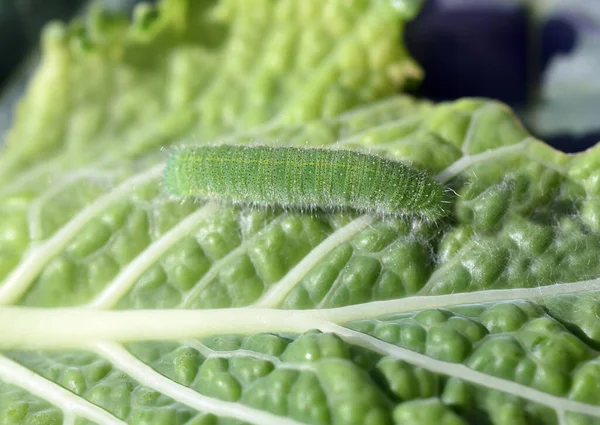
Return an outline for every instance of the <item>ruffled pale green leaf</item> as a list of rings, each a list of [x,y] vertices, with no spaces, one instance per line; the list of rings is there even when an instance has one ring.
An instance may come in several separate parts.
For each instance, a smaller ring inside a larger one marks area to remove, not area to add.
[[[6,149],[1,154],[0,225],[0,424],[263,425],[600,424],[600,200],[600,150],[568,156],[531,137],[507,108],[497,102],[469,99],[436,105],[392,94],[416,69],[398,41],[410,4],[396,1],[225,1],[218,4],[169,0],[154,9],[141,7],[132,26],[116,18],[95,14],[87,29],[52,27],[47,33],[45,59],[21,106]],[[212,141],[331,146],[369,151],[415,164],[455,191],[448,219],[436,223],[351,214],[316,214],[243,208],[170,197],[160,185],[165,156],[159,147]]]
[[[181,138],[201,140],[267,125],[301,122],[319,117],[333,116],[352,107],[387,95],[402,87],[406,80],[420,77],[420,69],[408,56],[400,41],[404,21],[415,12],[416,0],[338,1],[311,1],[237,0],[211,1],[167,0],[153,8],[147,5],[138,6],[132,25],[121,16],[111,16],[96,10],[86,21],[68,26],[56,24],[47,27],[43,39],[44,59],[26,97],[19,108],[16,123],[7,141],[8,147],[0,162],[3,176],[42,160],[56,160],[60,167],[71,167],[104,158],[106,162],[125,157],[139,157]]]

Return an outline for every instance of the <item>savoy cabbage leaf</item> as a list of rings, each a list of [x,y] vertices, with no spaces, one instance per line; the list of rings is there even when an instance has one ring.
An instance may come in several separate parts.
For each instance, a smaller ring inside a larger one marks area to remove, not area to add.
[[[165,0],[156,7],[140,6],[131,22],[95,11],[86,24],[52,25],[45,32],[43,61],[22,102],[0,161],[0,424],[192,425],[257,424],[263,425],[600,424],[600,197],[600,150],[568,156],[531,137],[506,107],[493,101],[465,99],[438,105],[393,94],[421,73],[399,42],[404,23],[414,15],[416,3],[388,0],[367,1],[225,0],[221,1]],[[160,183],[167,147],[215,140],[236,143],[339,145],[409,161],[456,191],[449,218],[436,223],[351,214],[313,214],[236,207],[170,197]]]

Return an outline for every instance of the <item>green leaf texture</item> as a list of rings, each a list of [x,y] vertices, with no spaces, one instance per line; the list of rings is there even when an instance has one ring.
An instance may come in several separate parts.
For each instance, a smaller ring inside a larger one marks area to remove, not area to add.
[[[417,5],[408,1],[228,0],[220,2],[165,0],[156,7],[138,7],[132,23],[95,11],[85,23],[49,26],[44,37],[44,59],[22,103],[5,149],[0,156],[0,424],[18,425],[334,425],[591,425],[600,423],[600,150],[568,156],[531,137],[503,104],[471,98],[437,105],[392,94],[420,73],[399,42],[405,21],[413,16]],[[166,153],[180,144],[215,142],[334,146],[374,152],[414,164],[455,190],[449,218],[436,223],[350,214],[313,214],[245,208],[171,198],[160,184]]]

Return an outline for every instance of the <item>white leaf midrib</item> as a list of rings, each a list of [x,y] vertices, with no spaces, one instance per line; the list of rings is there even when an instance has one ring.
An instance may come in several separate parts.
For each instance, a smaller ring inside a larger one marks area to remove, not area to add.
[[[570,411],[600,417],[600,406],[595,406],[551,395],[524,385],[493,376],[471,369],[464,365],[442,361],[382,341],[375,338],[338,325],[329,319],[325,321],[327,310],[312,311],[303,316],[300,312],[265,310],[258,312],[254,309],[242,308],[227,312],[232,314],[233,322],[254,319],[255,327],[250,333],[292,330],[300,333],[304,330],[319,329],[325,332],[333,332],[343,337],[353,344],[361,345],[379,352],[441,374],[454,377],[488,388],[519,395],[523,398],[555,408],[557,412]],[[164,391],[175,400],[196,408],[201,407],[206,410],[205,402],[210,404],[209,409],[216,409],[215,415],[221,410],[211,403],[219,401],[208,398],[200,402],[194,398],[194,391],[187,388],[171,387],[174,383],[153,370],[114,343],[96,343],[96,351],[112,362],[115,366],[129,374],[133,373],[132,377],[142,383],[160,391]],[[183,325],[192,321],[201,323],[200,328],[206,329],[218,322],[222,322],[225,318],[219,317],[211,324],[210,316],[224,311],[220,310],[209,312],[172,310],[153,319],[163,324],[167,315],[180,315],[178,323],[171,322],[166,325],[167,329],[176,329],[175,324]],[[100,314],[105,316],[99,322],[115,327],[119,324],[131,323],[131,320],[124,321],[120,318],[107,321],[108,316],[117,313],[128,314],[130,320],[133,312],[100,311],[77,309],[88,314]],[[159,312],[154,311],[142,311],[143,318],[134,321],[138,324],[151,320],[151,316]],[[294,317],[295,326],[280,326],[284,318]],[[74,323],[82,323],[82,317],[67,315]],[[147,332],[157,339],[164,340],[164,334],[157,335],[152,332]],[[311,312],[315,316],[321,316],[321,320],[308,320]],[[214,334],[224,334],[229,333],[224,329],[216,329]],[[230,323],[230,333],[237,329],[236,323]],[[198,316],[203,313],[207,313],[204,318],[197,317],[195,321],[191,316]],[[269,319],[260,315],[275,315],[280,316]],[[579,283],[573,283],[560,286],[566,288]],[[598,280],[590,283],[598,287]],[[198,334],[192,328],[190,334]],[[328,310],[337,311],[345,308]],[[56,325],[62,323],[52,322]],[[188,390],[193,393],[184,392]]]
[[[516,301],[542,302],[545,298],[600,291],[600,278],[591,280],[542,286],[534,288],[491,290],[443,295],[421,296],[383,301],[376,301],[348,306],[326,309],[290,310],[251,307],[195,310],[170,309],[154,310],[100,310],[81,307],[48,309],[20,307],[0,307],[0,322],[3,326],[0,342],[0,349],[24,348],[35,349],[51,349],[82,348],[87,344],[102,341],[127,342],[157,340],[169,341],[201,338],[227,334],[241,334],[246,335],[264,332],[282,332],[303,333],[324,322],[341,325],[354,321],[372,319],[391,314],[398,314],[431,309]]]

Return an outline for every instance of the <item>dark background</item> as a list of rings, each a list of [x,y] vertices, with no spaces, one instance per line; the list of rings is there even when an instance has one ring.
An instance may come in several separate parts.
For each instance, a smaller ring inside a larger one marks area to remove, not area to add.
[[[0,87],[6,83],[8,79],[27,55],[38,44],[40,31],[45,23],[51,20],[68,20],[82,10],[87,1],[81,0],[0,0],[0,53]],[[107,8],[130,11],[135,3],[140,3],[140,0],[103,0],[102,2]]]
[[[532,133],[565,152],[577,152],[594,145],[600,138],[600,120],[591,119],[574,130],[567,120],[562,131],[548,131],[532,117],[545,107],[545,78],[556,57],[576,54],[582,38],[597,30],[593,22],[577,13],[564,8],[540,14],[526,1],[488,0],[429,0],[416,20],[410,23],[406,31],[405,40],[413,56],[424,68],[425,80],[412,94],[438,101],[450,100],[466,96],[488,97],[500,100],[512,106]],[[23,65],[37,45],[40,30],[47,21],[54,19],[67,20],[76,14],[81,13],[86,2],[82,0],[0,0],[0,73],[0,109],[4,109],[5,127],[9,121],[11,106],[19,96],[27,80],[27,68],[30,72],[35,67]],[[106,8],[129,10],[140,0],[102,0]],[[557,120],[566,119],[561,115],[560,97],[552,100]],[[569,0],[569,4],[584,2],[591,4],[593,0]],[[596,102],[592,90],[586,101]],[[600,111],[600,90],[598,91],[598,106]],[[0,110],[0,127],[2,127],[2,114]],[[600,9],[600,0],[595,2]]]

